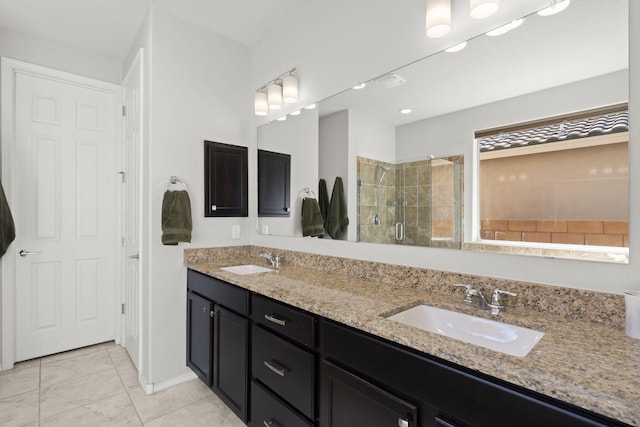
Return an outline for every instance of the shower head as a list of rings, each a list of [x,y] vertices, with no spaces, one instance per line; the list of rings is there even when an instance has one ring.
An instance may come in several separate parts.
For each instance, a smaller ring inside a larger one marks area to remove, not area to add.
[[[379,186],[382,182],[386,173],[390,171],[390,167],[386,167],[378,163],[376,163],[376,167],[380,168],[382,171],[382,173],[379,180],[378,184]]]
[[[378,163],[376,163],[376,166],[383,170],[384,173],[385,171],[385,173],[390,171],[390,167],[386,167]]]

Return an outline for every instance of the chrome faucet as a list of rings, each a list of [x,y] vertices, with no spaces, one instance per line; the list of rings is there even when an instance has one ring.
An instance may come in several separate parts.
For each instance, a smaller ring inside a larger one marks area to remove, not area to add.
[[[490,311],[492,315],[497,315],[505,308],[501,303],[501,295],[517,296],[517,294],[512,292],[496,289],[493,291],[491,301],[489,304],[481,290],[475,289],[470,285],[466,284],[454,284],[453,286],[466,288],[465,295],[463,302],[466,305],[473,306]],[[474,305],[474,296],[479,300],[479,304]]]
[[[284,255],[280,254],[273,254],[269,252],[265,252],[267,253],[261,253],[260,256],[268,260],[270,263],[274,268],[279,268],[280,264],[283,260],[284,259]]]

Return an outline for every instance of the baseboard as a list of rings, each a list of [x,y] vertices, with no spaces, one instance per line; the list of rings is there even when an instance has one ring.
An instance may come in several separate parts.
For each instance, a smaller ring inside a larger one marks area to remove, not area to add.
[[[142,385],[145,393],[150,394],[166,389],[171,387],[191,380],[198,377],[191,371],[184,374],[159,383],[154,383],[146,385]]]

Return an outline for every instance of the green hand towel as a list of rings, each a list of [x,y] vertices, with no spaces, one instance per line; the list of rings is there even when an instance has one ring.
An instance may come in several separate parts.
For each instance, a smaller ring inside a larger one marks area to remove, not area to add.
[[[180,242],[191,242],[192,223],[190,198],[186,190],[178,191],[165,191],[162,206],[162,218],[161,222],[162,230],[162,241],[163,245],[176,245]]]
[[[318,202],[315,198],[304,198],[302,204],[301,221],[303,236],[319,237],[324,235],[323,221]]]
[[[318,199],[320,209],[325,227],[326,229],[326,223],[328,215],[329,204],[329,200],[326,182],[324,179],[319,179],[319,192],[318,196],[319,200]]]
[[[343,185],[341,177],[336,177],[334,184],[328,213],[327,224],[327,233],[334,239],[339,239],[346,230],[349,223],[347,211],[347,206],[344,193]]]
[[[15,225],[1,182],[0,183],[0,257],[2,257],[6,252],[9,246],[15,238]]]

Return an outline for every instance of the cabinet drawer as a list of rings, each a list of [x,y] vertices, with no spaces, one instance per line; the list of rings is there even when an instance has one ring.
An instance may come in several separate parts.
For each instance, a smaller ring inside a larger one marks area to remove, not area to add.
[[[280,338],[256,325],[252,330],[252,371],[253,377],[259,380],[286,401],[310,418],[314,416],[315,377],[314,372],[315,356]]]
[[[313,349],[315,342],[315,320],[313,316],[300,310],[267,298],[253,294],[252,299],[251,319],[270,329],[290,338],[303,345]]]
[[[311,427],[314,425],[297,414],[283,403],[276,397],[258,383],[254,381],[251,387],[252,404],[251,407],[251,426],[261,427],[269,425],[284,427]]]
[[[236,286],[192,270],[188,270],[187,286],[190,290],[238,313],[247,316],[248,314],[248,305],[249,291]]]

